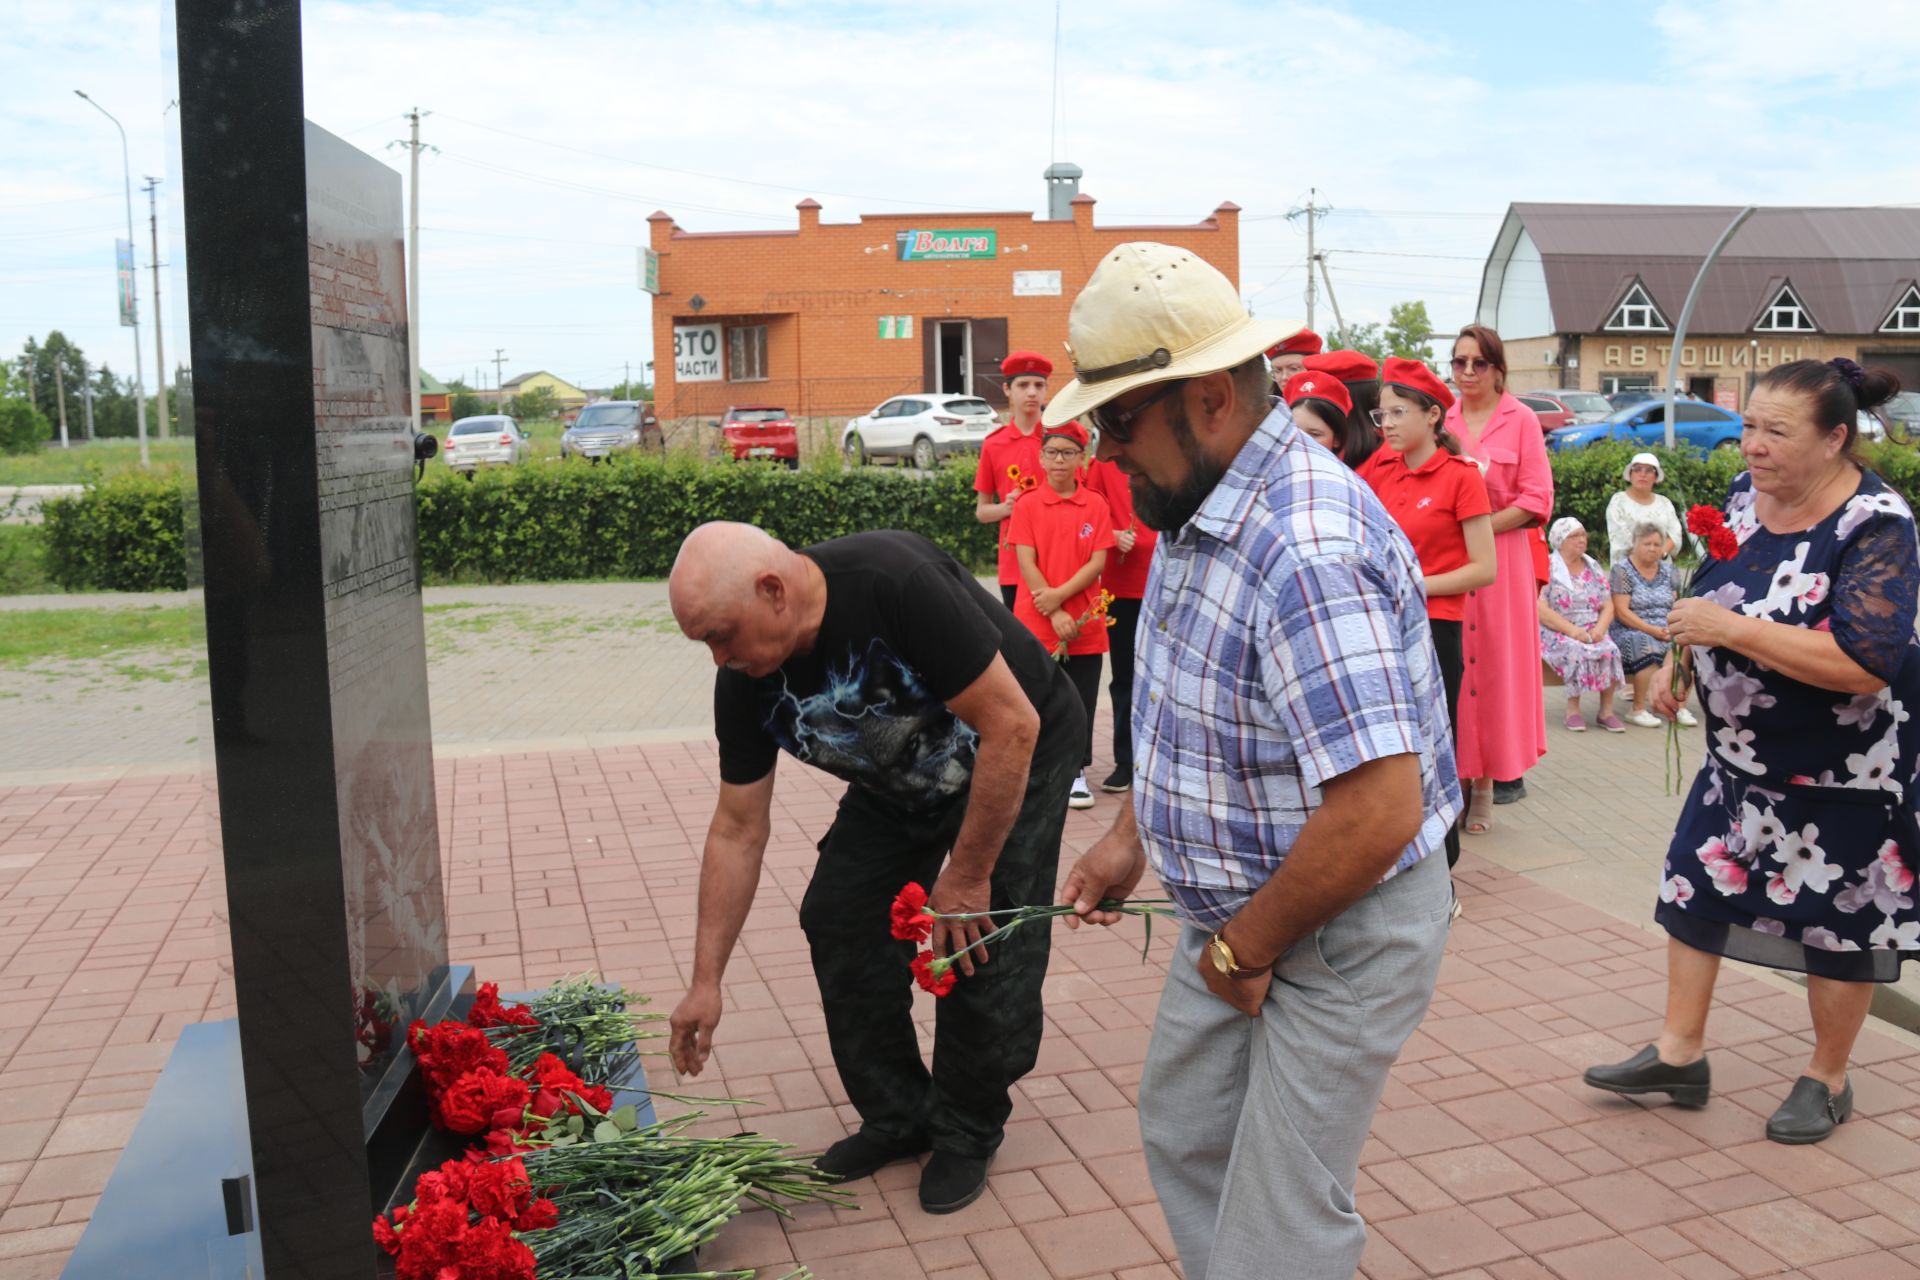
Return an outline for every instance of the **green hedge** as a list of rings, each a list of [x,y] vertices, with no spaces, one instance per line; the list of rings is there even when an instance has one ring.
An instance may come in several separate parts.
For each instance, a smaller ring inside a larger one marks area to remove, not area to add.
[[[43,504],[47,577],[67,590],[145,591],[178,590],[186,588],[184,482],[179,472],[165,469],[151,472],[133,470],[106,475],[79,497],[53,499]]]
[[[666,575],[685,532],[706,520],[727,519],[756,523],[791,545],[804,545],[864,529],[899,528],[921,532],[978,572],[993,565],[993,532],[973,519],[972,467],[958,462],[927,478],[889,469],[779,468],[644,457],[602,466],[547,464],[484,471],[471,482],[436,468],[419,488],[419,534],[423,572],[428,583],[654,578]],[[47,577],[68,590],[165,590],[185,586],[181,475],[129,471],[98,481],[84,496],[46,504]],[[1604,510],[1635,447],[1611,443],[1553,456],[1558,513],[1575,515],[1592,529],[1604,529]],[[1695,501],[1717,504],[1742,463],[1736,450],[1720,450],[1707,458],[1688,450],[1657,450],[1668,476],[1663,491],[1683,510]],[[1879,473],[1920,508],[1920,451],[1885,444],[1867,451]]]

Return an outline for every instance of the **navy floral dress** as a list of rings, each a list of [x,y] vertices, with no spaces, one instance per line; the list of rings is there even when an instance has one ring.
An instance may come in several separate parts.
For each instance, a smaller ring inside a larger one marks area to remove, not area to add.
[[[1725,509],[1741,548],[1733,561],[1704,561],[1692,593],[1749,616],[1831,632],[1844,654],[1889,685],[1861,696],[1822,690],[1786,677],[1730,649],[1694,647],[1693,666],[1706,717],[1707,757],[1689,795],[1666,859],[1656,918],[1674,937],[1698,949],[1768,966],[1853,981],[1892,981],[1903,959],[1920,952],[1915,870],[1920,868],[1920,825],[1915,822],[1920,756],[1920,652],[1915,632],[1920,566],[1913,515],[1904,500],[1872,473],[1864,473],[1854,497],[1806,532],[1776,534],[1759,525],[1749,475],[1736,477]]]

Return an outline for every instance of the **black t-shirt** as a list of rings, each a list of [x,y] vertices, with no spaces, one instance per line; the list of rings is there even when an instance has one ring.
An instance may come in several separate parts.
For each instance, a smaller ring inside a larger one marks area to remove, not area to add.
[[[723,668],[715,681],[715,720],[723,782],[742,786],[766,777],[779,749],[867,791],[913,809],[939,807],[965,792],[971,777],[978,734],[943,705],[983,675],[999,653],[1040,716],[1038,756],[1063,743],[1078,751],[1078,699],[1065,672],[1025,627],[952,558],[918,535],[895,530],[853,534],[802,550],[825,574],[827,597],[823,621],[811,652],[795,655],[770,676],[758,678]]]

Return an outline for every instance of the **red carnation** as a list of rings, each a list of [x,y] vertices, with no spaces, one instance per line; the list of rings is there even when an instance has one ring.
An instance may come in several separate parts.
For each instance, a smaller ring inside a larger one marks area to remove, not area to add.
[[[572,1103],[570,1095],[576,1096],[602,1114],[612,1109],[613,1101],[611,1092],[605,1088],[585,1082],[552,1053],[544,1053],[536,1060],[531,1073],[539,1089],[533,1105],[536,1114],[546,1118],[563,1109],[576,1112],[581,1109]]]
[[[442,1280],[535,1280],[535,1257],[527,1246],[514,1238],[508,1225],[491,1219],[483,1219],[469,1228],[459,1239],[456,1247],[457,1271]]]
[[[462,1075],[436,1101],[437,1114],[443,1127],[455,1133],[478,1134],[492,1127],[498,1113],[510,1109],[516,1114],[526,1106],[530,1096],[527,1084],[518,1079],[492,1071],[474,1071]]]
[[[926,909],[928,900],[927,891],[917,883],[909,883],[898,893],[891,906],[891,934],[895,939],[919,942],[926,941],[930,936],[934,921]]]
[[[397,1256],[400,1250],[400,1238],[384,1214],[373,1219],[372,1230],[375,1241],[389,1256]]]
[[[957,980],[957,976],[950,967],[950,961],[938,961],[931,951],[923,951],[916,954],[910,964],[918,985],[938,997],[943,997],[951,991]]]
[[[550,1199],[541,1198],[532,1201],[512,1222],[513,1229],[520,1232],[548,1229],[557,1225],[559,1220],[556,1206]]]
[[[467,1200],[474,1213],[510,1223],[525,1210],[533,1199],[531,1186],[524,1163],[517,1157],[501,1161],[483,1161],[471,1165],[467,1185]]]
[[[539,1025],[538,1020],[524,1004],[505,1005],[500,1001],[498,983],[482,983],[466,1020],[469,1026],[481,1029],[500,1026],[513,1026],[530,1027]]]
[[[1740,549],[1738,538],[1731,529],[1723,525],[1710,531],[1707,535],[1707,548],[1711,557],[1721,560],[1729,560],[1736,557]]]
[[[430,1204],[422,1204],[408,1218],[405,1229],[400,1235],[400,1248],[396,1258],[396,1273],[398,1280],[442,1280],[443,1272],[457,1267],[457,1251],[468,1229],[468,1211],[464,1203],[443,1200]],[[453,1275],[461,1280],[469,1280],[463,1271],[453,1270]]]
[[[505,1052],[492,1044],[483,1032],[456,1021],[442,1021],[430,1029],[417,1019],[408,1028],[408,1042],[429,1082],[436,1089],[445,1090],[463,1075],[476,1071],[490,1071],[505,1074],[510,1062]]]
[[[1702,537],[1708,536],[1716,529],[1726,528],[1726,516],[1720,509],[1702,504],[1691,506],[1687,514],[1686,522],[1689,532]]]

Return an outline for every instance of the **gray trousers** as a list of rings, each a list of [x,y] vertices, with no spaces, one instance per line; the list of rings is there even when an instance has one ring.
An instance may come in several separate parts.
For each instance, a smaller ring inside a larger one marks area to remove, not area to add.
[[[1210,934],[1190,925],[1183,929],[1161,999],[1140,1089],[1139,1111],[1148,1168],[1188,1280],[1352,1280],[1362,1254],[1366,1233],[1353,1198],[1359,1158],[1391,1066],[1431,1001],[1448,932],[1451,895],[1445,859],[1431,856],[1379,886],[1281,958],[1260,1019],[1248,1018],[1208,991],[1196,969]]]

